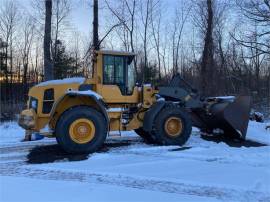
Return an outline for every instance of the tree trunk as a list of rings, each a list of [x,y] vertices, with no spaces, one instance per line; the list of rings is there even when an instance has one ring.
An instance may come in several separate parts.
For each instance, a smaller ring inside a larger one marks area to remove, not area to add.
[[[98,30],[98,0],[94,0],[93,13],[94,14],[93,21],[93,46],[94,50],[98,50],[100,49]]]
[[[148,65],[147,50],[147,36],[149,15],[150,0],[147,0],[146,10],[144,26],[144,32],[143,41],[144,57],[144,62],[142,74],[142,81],[144,82],[149,78],[145,78],[146,76],[145,74],[148,69]]]
[[[27,86],[26,88],[27,84],[27,80],[28,66],[28,61],[24,63],[23,66],[23,79],[24,93],[26,93],[26,92]]]
[[[8,79],[8,46],[6,46],[5,49],[5,80],[6,90],[9,82]],[[8,42],[9,38],[7,36],[6,42]]]
[[[212,0],[207,0],[207,16],[208,14],[207,21],[207,27],[205,37],[203,53],[202,57],[201,70],[201,91],[203,95],[208,96],[210,95],[213,96],[215,92],[214,91],[214,81],[213,83],[214,75],[214,71],[213,64],[214,66],[213,51],[213,36],[212,38],[213,30],[213,17]]]
[[[45,20],[45,24],[44,43],[44,77],[45,81],[50,80],[52,80],[54,76],[53,73],[53,64],[51,58],[51,27],[52,9],[52,0],[45,0],[45,7],[46,13]]]
[[[131,50],[133,53],[135,52],[133,35],[134,33],[134,29],[135,13],[136,2],[137,1],[133,0],[133,5],[131,15],[131,27],[129,32],[130,36],[130,40]],[[137,63],[137,59],[135,56],[134,60],[134,64],[136,76],[137,79],[138,77],[138,72]]]

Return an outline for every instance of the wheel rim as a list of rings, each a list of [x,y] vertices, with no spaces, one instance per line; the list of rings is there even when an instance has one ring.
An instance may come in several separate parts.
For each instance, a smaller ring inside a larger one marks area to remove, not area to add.
[[[82,118],[74,121],[70,126],[69,131],[70,137],[73,141],[77,143],[82,144],[86,143],[90,141],[94,138],[95,132],[95,127],[94,123],[90,120],[83,118]]]
[[[180,118],[176,117],[171,117],[167,119],[165,123],[165,130],[168,136],[175,137],[179,136],[182,132],[183,128],[182,120]]]

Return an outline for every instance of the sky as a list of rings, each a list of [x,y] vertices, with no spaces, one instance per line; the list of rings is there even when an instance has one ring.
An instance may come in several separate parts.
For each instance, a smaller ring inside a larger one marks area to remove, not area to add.
[[[72,28],[81,32],[87,35],[89,35],[92,25],[92,0],[70,0],[71,2],[72,9],[69,18],[70,23]],[[167,15],[172,16],[175,5],[180,1],[178,0],[167,0],[163,2],[165,2],[167,9]],[[101,27],[103,22],[104,24],[104,19],[102,19],[102,15],[105,11],[106,13],[106,17],[108,17],[108,12],[105,8],[104,1],[106,0],[99,0],[99,19]],[[32,1],[36,1],[34,0],[17,0],[20,4],[21,5],[27,9],[29,13],[33,13]],[[108,0],[109,4],[114,2],[119,0]],[[6,1],[4,0],[0,0],[0,3]]]
[[[71,3],[71,9],[69,17],[68,16],[69,25],[66,31],[62,32],[60,38],[68,44],[72,44],[74,37],[78,33],[80,36],[83,49],[89,46],[89,42],[91,41],[92,19],[92,8],[93,10],[92,4],[93,0],[69,0]],[[175,16],[175,8],[181,8],[182,5],[189,7],[189,5],[192,6],[192,0],[160,0],[161,4],[162,13],[163,25],[161,32],[164,32],[162,38],[164,38],[162,43],[167,44],[164,40],[168,40],[171,36],[165,37],[163,36],[168,34],[167,30],[173,29],[172,23],[174,22]],[[116,20],[112,13],[108,10],[104,0],[99,0],[99,37],[102,38],[107,31],[115,24]],[[196,47],[198,46],[196,44],[200,44],[201,36],[196,36],[196,29],[194,32],[194,26],[192,22],[192,18],[189,18],[189,22],[185,24],[184,30],[182,34],[182,38],[183,42],[181,45],[182,48],[190,51],[191,41],[194,42]],[[104,46],[108,49],[123,49],[122,43],[119,37],[115,32],[111,32],[104,42]],[[13,0],[18,2],[20,7],[24,8],[30,14],[34,16],[36,11],[32,4],[37,1],[44,3],[44,0]],[[137,47],[140,47],[141,36],[138,32],[135,37],[135,42],[139,41],[138,42]],[[107,0],[112,7],[116,6],[115,4],[120,0]],[[150,53],[154,51],[153,44],[148,44],[148,52]],[[139,11],[137,18],[141,25],[141,17]],[[9,0],[0,0],[0,4],[6,1],[11,1]],[[232,19],[228,19],[233,26]],[[135,0],[139,2],[145,0]],[[139,32],[142,29],[138,28]]]
[[[69,26],[65,27],[65,31],[61,31],[59,37],[64,44],[71,49],[73,48],[78,34],[80,50],[82,56],[88,49],[91,40],[92,36],[91,37],[93,15],[92,11],[93,9],[92,5],[94,0],[69,0],[71,3],[71,9],[70,14],[68,18]],[[115,16],[108,10],[105,0],[99,0],[99,39],[103,38],[105,34],[116,22]],[[173,22],[175,13],[175,8],[179,8],[183,5],[186,5],[186,2],[191,4],[191,0],[160,0],[161,4],[162,14],[162,19],[165,19],[166,23],[164,23],[166,27],[162,28],[161,32],[166,29],[170,29],[170,26],[166,26]],[[25,11],[39,21],[39,23],[44,23],[44,19],[39,18],[45,15],[40,15],[37,19],[37,9],[33,6],[33,2],[40,1],[41,5],[44,3],[44,0],[12,0],[18,3],[18,7]],[[124,50],[123,44],[117,33],[113,31],[106,38],[102,44],[104,49]],[[139,48],[143,45],[141,43],[142,39],[140,33],[142,29],[139,28],[135,36],[135,46]],[[153,43],[149,39],[148,46],[148,55],[154,54],[155,52]],[[119,0],[106,0],[112,7],[116,7]],[[141,26],[142,22],[140,10],[137,13],[138,24],[136,25]],[[0,0],[0,4],[6,1],[12,1],[10,0]],[[145,0],[136,0],[138,6],[140,2]],[[163,43],[167,43],[164,38]],[[52,0],[54,4],[55,0]],[[181,4],[183,1],[185,4]],[[165,38],[167,40],[169,36]]]
[[[89,0],[72,0],[73,12],[72,10],[71,17],[71,21],[73,22],[73,26],[74,26],[80,31],[86,34],[90,32],[92,25],[92,8],[89,2]]]
[[[90,4],[90,0],[70,0],[71,2],[72,10],[71,8],[71,13],[69,17],[69,19],[71,26],[79,31],[84,33],[88,33],[90,30],[92,22],[92,9]],[[32,13],[34,8],[33,9],[32,2],[36,0],[17,0],[20,4],[21,5],[28,10],[29,13]],[[0,3],[6,1],[4,0],[0,0]]]
[[[73,5],[73,10],[71,16],[72,20],[79,30],[85,33],[89,32],[90,29],[91,31],[92,23],[92,0],[71,0]],[[104,22],[102,18],[102,13],[107,11],[105,8],[104,0],[99,0],[99,17],[100,23],[101,25],[103,21]],[[174,8],[178,1],[180,0],[167,0],[165,1],[169,10],[173,11]],[[119,0],[108,0],[108,2],[113,4],[114,1],[118,2],[117,1]],[[168,12],[169,16],[170,15],[174,12]],[[31,0],[27,0],[29,1]]]

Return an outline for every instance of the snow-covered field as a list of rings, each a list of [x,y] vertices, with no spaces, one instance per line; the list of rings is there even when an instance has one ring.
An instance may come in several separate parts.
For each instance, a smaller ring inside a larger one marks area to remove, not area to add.
[[[270,130],[265,130],[266,124],[250,122],[246,142],[231,142],[219,137],[201,137],[195,129],[186,146],[181,147],[175,146],[156,146],[144,144],[141,139],[132,132],[122,133],[122,137],[109,137],[105,145],[99,152],[88,155],[70,155],[63,152],[53,139],[46,139],[30,142],[19,142],[23,137],[23,131],[13,122],[0,125],[0,201],[30,202],[35,201],[96,201],[191,201],[270,201]]]

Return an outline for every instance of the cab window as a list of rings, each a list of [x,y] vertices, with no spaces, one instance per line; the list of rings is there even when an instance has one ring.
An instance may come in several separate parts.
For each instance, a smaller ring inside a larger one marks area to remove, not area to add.
[[[122,57],[114,57],[115,61],[115,83],[117,84],[124,85],[125,79],[124,80],[125,73],[124,71],[125,67],[124,62],[124,58]]]
[[[113,84],[114,82],[114,57],[112,56],[105,56],[104,59],[104,84]]]
[[[134,87],[135,85],[136,79],[135,75],[136,76],[134,64],[133,58],[129,58],[127,61],[127,70],[128,68],[127,73],[128,71],[127,75],[128,73],[127,79],[128,77],[127,82],[127,94],[132,94],[133,92]]]
[[[120,56],[118,56],[104,55],[103,60],[103,83],[106,84],[117,85],[120,89],[121,93],[125,95],[127,93],[126,90],[126,57]]]

